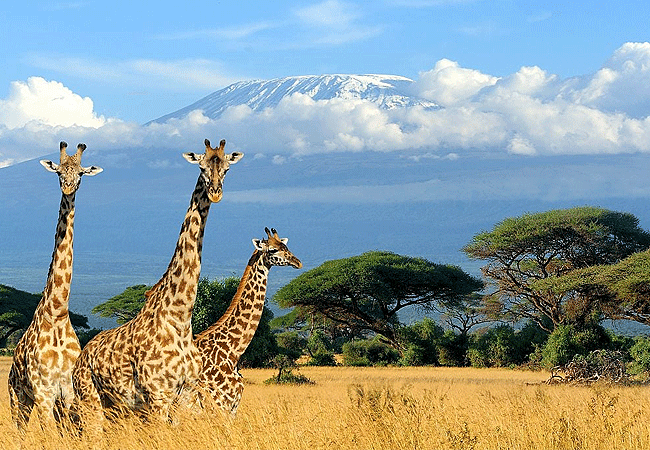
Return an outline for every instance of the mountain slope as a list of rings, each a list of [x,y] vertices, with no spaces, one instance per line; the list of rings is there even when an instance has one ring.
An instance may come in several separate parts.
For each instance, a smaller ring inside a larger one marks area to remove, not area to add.
[[[336,98],[347,99],[361,99],[373,102],[386,109],[419,105],[429,108],[439,107],[434,103],[411,95],[411,88],[413,81],[405,77],[390,75],[322,75],[320,76],[301,76],[264,80],[238,82],[211,94],[188,106],[154,120],[152,122],[162,123],[172,118],[181,118],[194,110],[202,110],[207,117],[214,119],[219,117],[227,108],[242,105],[246,105],[255,111],[277,106],[282,99],[296,93],[307,95],[314,100],[328,100]]]

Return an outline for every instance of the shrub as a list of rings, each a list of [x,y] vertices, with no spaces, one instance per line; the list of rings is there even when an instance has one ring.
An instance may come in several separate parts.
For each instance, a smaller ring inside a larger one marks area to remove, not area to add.
[[[548,368],[565,365],[572,360],[575,355],[586,355],[592,351],[600,349],[608,349],[611,345],[611,337],[601,325],[591,325],[583,329],[579,330],[573,325],[560,325],[550,334],[548,339],[541,352],[541,362],[543,366]]]
[[[644,336],[642,337],[636,337],[634,340],[634,345],[630,348],[629,353],[633,361],[630,364],[630,372],[634,374],[645,374],[650,373],[650,337]]]
[[[307,339],[297,332],[295,331],[287,331],[276,335],[276,341],[280,351],[280,353],[287,355],[294,359],[298,359],[307,348]]]
[[[312,355],[312,356],[306,364],[312,366],[336,366],[337,363],[332,352],[324,351],[320,351]]]
[[[293,373],[293,369],[298,370],[294,359],[286,355],[278,355],[271,360],[271,365],[278,369],[278,374],[264,381],[264,384],[314,384],[314,382],[302,374]]]
[[[439,365],[439,347],[444,335],[444,329],[431,319],[425,317],[422,321],[401,328],[399,334],[400,341],[404,349],[400,364],[410,366],[435,365]]]
[[[398,351],[392,347],[380,341],[380,337],[376,337],[370,340],[359,340],[351,341],[343,345],[343,361],[344,365],[353,366],[370,366],[394,364],[398,362],[400,356]]]
[[[85,346],[91,339],[102,331],[103,329],[94,328],[86,330],[75,330],[80,343],[82,350]]]
[[[438,356],[439,364],[443,366],[466,366],[470,363],[467,354],[469,346],[469,336],[461,334],[455,334],[452,330],[447,330],[439,343],[438,351]]]
[[[468,357],[473,367],[503,367],[518,363],[518,349],[514,329],[508,325],[499,325],[490,329],[476,338],[470,345],[468,352]]]

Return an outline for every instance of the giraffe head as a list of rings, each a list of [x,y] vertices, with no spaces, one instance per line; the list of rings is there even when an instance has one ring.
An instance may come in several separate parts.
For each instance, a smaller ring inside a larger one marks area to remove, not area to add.
[[[223,195],[222,188],[224,178],[231,164],[238,162],[244,155],[240,152],[234,152],[226,155],[224,149],[226,141],[222,139],[218,148],[211,148],[209,139],[204,139],[206,150],[204,154],[197,154],[192,152],[184,153],[183,156],[187,161],[194,164],[198,164],[201,170],[201,177],[206,186],[210,200],[215,203],[220,201]]]
[[[285,238],[279,238],[276,230],[265,228],[268,238],[263,240],[257,239],[252,240],[255,247],[265,261],[267,266],[285,266],[289,265],[298,269],[302,268],[302,264],[300,260],[292,254],[286,245],[289,239]]]
[[[61,140],[60,145],[60,163],[57,164],[49,160],[41,160],[40,162],[47,170],[58,174],[62,192],[67,195],[74,193],[79,187],[82,175],[86,175],[93,176],[103,171],[103,169],[97,166],[81,167],[81,157],[83,152],[86,148],[86,145],[81,143],[77,145],[77,151],[74,155],[70,156],[66,153],[67,143]]]

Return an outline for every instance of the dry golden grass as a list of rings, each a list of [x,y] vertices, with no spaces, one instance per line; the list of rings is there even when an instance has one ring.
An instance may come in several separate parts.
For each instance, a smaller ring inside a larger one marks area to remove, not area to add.
[[[489,369],[421,368],[304,368],[300,372],[315,381],[316,385],[292,386],[266,386],[262,381],[274,375],[272,370],[243,370],[247,383],[237,418],[233,419],[203,413],[183,420],[179,426],[143,424],[134,419],[108,425],[102,442],[89,442],[52,431],[43,431],[32,422],[21,446],[25,449],[83,449],[91,447],[106,449],[292,449],[532,449],[540,450],[582,449],[650,449],[650,389],[645,387],[590,387],[550,386],[539,383],[548,377],[548,373]],[[6,388],[0,391],[0,448],[16,448],[17,439],[10,418]],[[10,359],[0,359],[0,383],[5,386]]]

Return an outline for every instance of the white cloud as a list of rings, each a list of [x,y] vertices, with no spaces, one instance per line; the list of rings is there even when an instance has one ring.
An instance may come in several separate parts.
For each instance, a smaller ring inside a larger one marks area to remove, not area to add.
[[[187,91],[203,91],[207,89],[217,89],[241,79],[231,75],[221,62],[204,59],[159,60],[141,59],[118,61],[104,61],[87,58],[76,58],[57,55],[32,54],[26,57],[26,62],[35,67],[67,75],[71,77],[87,79],[99,83],[118,83],[122,85],[135,87],[139,89],[152,87],[165,89],[172,92]],[[144,79],[147,85],[142,85]],[[83,66],[83,70],[78,69]]]
[[[337,0],[326,0],[326,1],[297,9],[295,13],[300,19],[308,25],[326,28],[332,28],[347,27],[357,18],[357,14],[353,11],[350,5]]]
[[[420,73],[419,79],[415,82],[414,88],[418,95],[424,98],[435,102],[444,106],[452,106],[460,102],[465,101],[479,92],[482,88],[494,85],[499,78],[484,74],[476,70],[463,68],[456,62],[446,59],[442,59],[436,63],[434,69],[426,72]]]
[[[0,124],[9,129],[21,127],[32,121],[45,125],[66,127],[77,126],[97,128],[105,124],[106,120],[102,116],[97,116],[93,110],[93,101],[88,97],[82,97],[74,93],[61,83],[54,81],[48,81],[39,77],[31,77],[25,82],[17,81],[11,83],[8,99],[0,100]]]
[[[195,110],[183,118],[143,126],[97,115],[89,98],[83,98],[58,82],[36,78],[12,83],[8,97],[0,100],[0,161],[6,165],[53,151],[59,140],[85,142],[92,148],[110,149],[113,158],[119,158],[116,149],[140,147],[192,148],[205,137],[213,136],[215,130],[228,139],[230,149],[242,151],[255,158],[264,156],[279,164],[289,157],[320,153],[379,151],[399,151],[415,161],[436,158],[484,155],[515,155],[604,154],[650,152],[650,43],[629,43],[620,47],[596,74],[562,80],[538,67],[524,67],[509,76],[496,77],[445,59],[438,61],[432,70],[423,72],[413,85],[414,93],[443,105],[439,110],[416,107],[383,109],[368,100],[338,98],[317,101],[306,95],[297,93],[285,98],[275,107],[256,112],[246,105],[234,106],[214,120]],[[174,71],[174,65],[145,64],[137,70],[154,72]]]
[[[360,22],[361,14],[355,5],[337,0],[324,0],[326,1],[295,9],[294,14],[300,25],[313,34],[312,38],[304,42],[311,42],[318,45],[340,45],[369,38],[378,34],[382,31],[382,27],[365,25]]]
[[[227,27],[220,27],[212,29],[205,29],[177,32],[166,32],[155,37],[161,40],[181,40],[203,38],[225,40],[232,40],[234,41],[243,39],[260,32],[278,27],[278,23],[267,21]]]
[[[639,118],[648,116],[650,112],[650,43],[627,43],[620,47],[598,72],[592,76],[576,78],[564,94],[571,101],[608,112],[622,112],[631,117]]]
[[[536,151],[533,145],[526,139],[519,136],[514,136],[510,141],[508,145],[508,151],[515,154],[530,155],[535,155]]]

